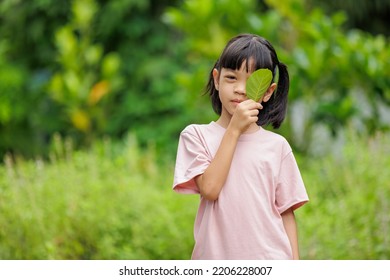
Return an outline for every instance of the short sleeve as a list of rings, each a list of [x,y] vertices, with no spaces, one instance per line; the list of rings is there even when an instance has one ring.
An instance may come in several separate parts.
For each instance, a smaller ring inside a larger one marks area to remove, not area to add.
[[[308,196],[299,169],[292,151],[291,151],[282,159],[282,163],[280,168],[277,187],[276,192],[276,206],[279,212],[282,213],[287,210],[291,208],[294,210],[300,207],[308,201]]]
[[[199,137],[195,131],[191,131],[191,127],[187,127],[180,135],[175,166],[173,188],[176,192],[188,194],[199,194],[200,192],[195,182],[194,178],[199,175],[204,173],[205,169],[209,166],[211,160],[206,150]]]

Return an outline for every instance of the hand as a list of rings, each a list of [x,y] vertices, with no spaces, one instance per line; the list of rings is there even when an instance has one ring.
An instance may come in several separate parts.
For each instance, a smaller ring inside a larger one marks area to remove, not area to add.
[[[259,110],[263,108],[261,104],[250,99],[248,99],[238,104],[234,112],[229,124],[229,128],[241,134],[246,131],[249,127],[251,125],[257,122]]]

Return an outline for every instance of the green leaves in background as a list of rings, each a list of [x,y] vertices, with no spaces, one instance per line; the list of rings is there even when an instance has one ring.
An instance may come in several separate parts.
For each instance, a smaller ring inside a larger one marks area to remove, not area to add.
[[[8,152],[30,157],[47,155],[48,140],[57,132],[74,140],[77,147],[88,146],[96,139],[107,136],[113,139],[121,139],[130,131],[135,133],[143,148],[152,140],[161,153],[174,155],[177,145],[178,133],[189,123],[207,123],[216,117],[210,107],[209,99],[202,95],[208,72],[228,40],[239,33],[250,32],[268,39],[275,47],[280,61],[289,67],[289,115],[283,123],[280,133],[292,141],[293,146],[303,152],[311,152],[317,140],[318,130],[327,134],[329,142],[342,133],[346,124],[353,123],[358,131],[390,130],[390,69],[387,65],[390,54],[388,35],[374,35],[344,28],[351,14],[346,11],[327,14],[316,4],[319,0],[266,0],[262,1],[250,0],[225,1],[129,0],[106,1],[102,0],[74,0],[68,1],[36,0],[32,1],[0,1],[0,159]],[[363,11],[369,22],[379,18]],[[358,0],[368,6],[372,1]],[[277,73],[273,79],[277,83]]]
[[[34,160],[13,160],[11,156],[5,157],[5,165],[0,165],[0,260],[33,260],[37,259],[70,260],[176,260],[189,259],[193,246],[193,223],[200,198],[196,195],[179,195],[171,190],[173,163],[159,164],[156,160],[157,154],[153,147],[142,150],[133,135],[128,135],[122,143],[114,143],[108,140],[95,142],[90,150],[74,151],[70,139],[56,135],[50,146],[50,161]],[[309,192],[310,202],[296,212],[299,223],[300,248],[301,258],[309,260],[367,260],[390,259],[389,223],[390,173],[383,168],[390,165],[390,134],[379,134],[375,137],[368,138],[353,129],[348,129],[345,141],[349,144],[342,149],[333,146],[333,152],[317,158],[297,156],[298,163]]]
[[[272,72],[268,69],[258,69],[251,74],[247,81],[246,86],[246,93],[248,97],[249,98],[257,102],[266,91],[269,87],[272,79]]]
[[[347,30],[344,23],[350,14],[343,12],[339,12],[328,15],[323,10],[315,8],[306,1],[288,0],[283,1],[269,0],[263,2],[269,9],[264,9],[255,1],[240,0],[240,8],[235,11],[252,11],[244,17],[246,22],[229,21],[230,17],[229,9],[222,4],[229,1],[216,0],[214,5],[206,5],[207,0],[200,0],[195,3],[208,8],[206,15],[195,12],[196,8],[191,5],[192,1],[183,1],[183,5],[168,10],[167,14],[170,24],[185,34],[181,43],[191,59],[191,65],[180,72],[181,81],[185,75],[188,81],[183,87],[183,93],[195,100],[199,100],[198,94],[205,79],[204,75],[193,75],[209,68],[218,56],[228,39],[240,33],[255,33],[271,41],[278,54],[278,59],[288,67],[289,78],[288,115],[279,131],[288,139],[290,139],[295,149],[305,153],[313,153],[318,137],[329,142],[335,141],[336,137],[341,137],[346,124],[353,123],[357,130],[373,132],[389,130],[390,116],[389,88],[390,80],[389,67],[385,67],[389,56],[388,38],[381,35],[374,36],[357,30]],[[192,118],[197,122],[207,122],[203,119],[207,114],[210,100],[204,99],[197,107],[197,116]],[[208,28],[200,32],[196,29],[200,22]],[[332,107],[330,111],[322,111],[322,104]],[[308,21],[302,22],[301,17],[307,17]],[[200,116],[199,110],[206,112]],[[338,112],[330,117],[331,112]],[[276,83],[278,75],[273,79]]]

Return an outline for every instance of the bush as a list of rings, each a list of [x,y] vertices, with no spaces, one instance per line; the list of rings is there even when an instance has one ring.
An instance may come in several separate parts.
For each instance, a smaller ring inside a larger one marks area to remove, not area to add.
[[[181,259],[190,257],[193,240],[192,235],[192,226],[196,209],[196,197],[178,197],[169,189],[172,182],[171,167],[155,165],[153,148],[141,154],[134,138],[130,137],[121,149],[107,141],[88,152],[72,152],[71,146],[57,137],[52,148],[51,163],[46,163],[40,160],[32,161],[19,161],[15,163],[6,157],[6,167],[0,167],[0,259]]]
[[[90,151],[76,152],[69,141],[63,141],[57,137],[53,142],[50,162],[17,160],[6,157],[4,165],[0,167],[0,259],[190,259],[193,243],[193,226],[199,198],[195,196],[177,195],[171,189],[173,174],[173,163],[157,159],[153,147],[141,152],[134,138],[130,136],[120,146],[107,140],[94,146]],[[366,140],[350,132],[347,137],[343,148],[334,149],[334,155],[318,158],[297,157],[311,201],[296,213],[299,229],[301,259],[390,259],[389,205],[390,197],[390,174],[383,171],[390,165],[389,151],[390,141],[388,135],[382,135]]]
[[[72,138],[76,145],[87,147],[95,140],[107,135],[111,138],[121,139],[129,132],[136,133],[140,143],[144,146],[152,139],[161,150],[173,150],[171,139],[176,138],[181,128],[188,118],[185,108],[185,97],[177,88],[173,76],[183,68],[183,59],[176,47],[177,40],[173,31],[161,22],[161,16],[166,6],[175,5],[176,1],[160,0],[129,1],[79,0],[64,1],[48,0],[34,1],[0,1],[0,159],[8,152],[33,158],[38,155],[46,155],[48,141],[56,132]]]
[[[386,171],[390,163],[390,143],[388,135],[378,134],[373,138],[366,140],[349,132],[343,149],[334,149],[335,153],[324,158],[312,159],[308,161],[300,160],[302,167],[302,172],[311,201],[297,212],[299,222],[302,257],[306,259],[390,259],[390,221],[389,217],[390,205],[390,173]]]

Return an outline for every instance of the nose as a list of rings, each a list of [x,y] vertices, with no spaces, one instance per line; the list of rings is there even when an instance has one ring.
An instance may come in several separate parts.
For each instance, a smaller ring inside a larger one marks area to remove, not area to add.
[[[237,94],[242,95],[246,95],[246,82],[241,82],[237,83],[235,88],[234,91]]]

